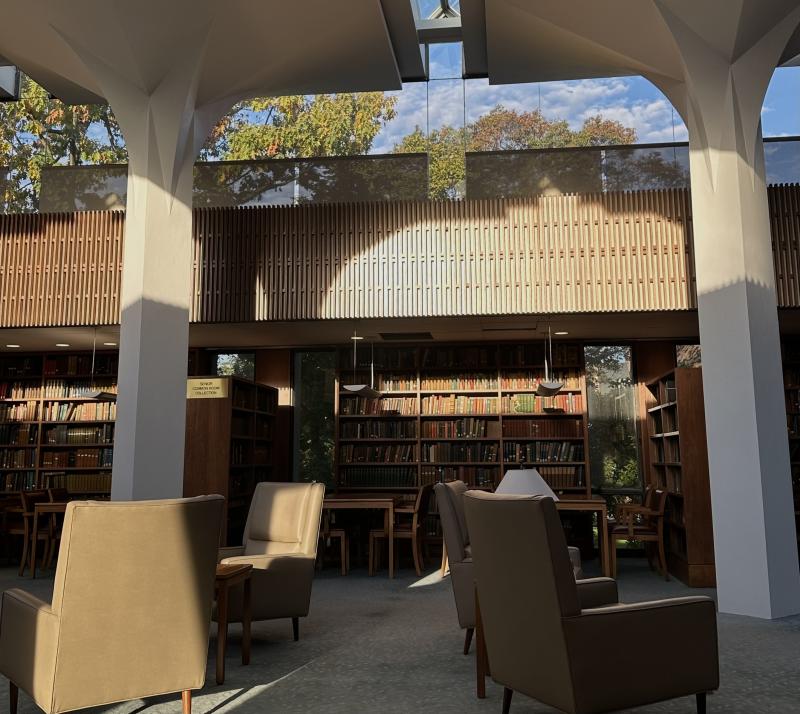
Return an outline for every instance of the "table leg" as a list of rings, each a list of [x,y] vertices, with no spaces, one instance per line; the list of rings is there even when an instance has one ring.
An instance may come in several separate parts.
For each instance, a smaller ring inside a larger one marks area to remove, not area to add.
[[[228,588],[227,583],[221,583],[218,588],[217,603],[217,619],[218,625],[217,646],[216,669],[216,682],[219,686],[224,683],[225,673],[225,657],[227,641],[228,615]]]
[[[32,544],[30,559],[31,578],[36,578],[36,567],[38,539],[38,520],[39,512],[34,507],[33,521]]]
[[[600,550],[602,571],[605,577],[612,577],[612,572],[610,560],[610,549],[607,517],[607,513],[604,509],[597,513],[598,521],[598,546]]]
[[[388,517],[388,525],[387,529],[389,545],[388,547],[389,567],[389,577],[394,579],[394,522],[393,507],[389,507],[387,511]]]
[[[243,601],[242,624],[242,664],[247,666],[250,662],[251,638],[251,576],[244,581],[243,588]]]

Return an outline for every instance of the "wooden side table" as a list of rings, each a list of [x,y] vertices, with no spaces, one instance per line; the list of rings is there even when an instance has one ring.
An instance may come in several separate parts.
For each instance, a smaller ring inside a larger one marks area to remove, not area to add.
[[[218,627],[216,665],[216,682],[219,686],[224,683],[225,675],[225,657],[227,642],[229,593],[231,588],[239,584],[243,584],[242,627],[242,665],[248,665],[250,660],[251,630],[251,574],[253,568],[251,564],[218,564],[216,568],[217,618]]]

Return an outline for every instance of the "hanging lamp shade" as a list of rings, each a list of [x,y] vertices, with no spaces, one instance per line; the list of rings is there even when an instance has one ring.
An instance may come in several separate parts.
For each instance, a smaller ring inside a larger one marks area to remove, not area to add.
[[[371,347],[372,351],[371,355],[370,372],[370,384],[359,383],[355,384],[342,385],[342,388],[352,395],[368,399],[376,399],[382,396],[380,392],[374,389],[374,345]],[[354,333],[351,339],[353,342],[353,377],[355,377],[357,366],[357,343],[364,338]]]
[[[378,398],[382,396],[381,393],[376,390],[369,385],[365,384],[351,384],[349,385],[343,385],[343,389],[352,395],[370,399]]]
[[[537,384],[536,395],[544,397],[552,397],[559,393],[563,387],[563,383],[551,378],[549,369],[552,365],[552,338],[549,325],[548,327],[548,339],[546,344],[544,364],[545,368],[545,379]],[[549,354],[549,364],[548,361],[548,352]]]

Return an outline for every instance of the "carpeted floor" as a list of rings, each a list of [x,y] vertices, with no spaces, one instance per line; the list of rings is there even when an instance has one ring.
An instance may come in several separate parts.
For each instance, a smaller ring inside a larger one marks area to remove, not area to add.
[[[384,575],[369,578],[360,570],[342,578],[328,569],[315,580],[311,615],[301,623],[301,641],[291,642],[291,623],[287,622],[254,623],[252,662],[247,668],[240,665],[239,626],[231,626],[225,685],[214,686],[214,660],[210,657],[206,687],[193,698],[196,714],[231,712],[289,714],[326,713],[406,713],[418,711],[461,714],[500,712],[502,689],[487,682],[487,700],[475,699],[474,654],[461,655],[463,636],[457,625],[450,583],[434,573],[420,581],[408,570],[402,570],[399,577],[391,582]],[[722,679],[721,689],[709,699],[709,711],[728,714],[766,712],[786,713],[800,710],[800,617],[771,622],[722,615],[719,619]],[[674,581],[668,584],[649,571],[642,561],[623,560],[620,565],[620,592],[625,602],[697,593]],[[53,578],[18,578],[14,569],[0,569],[0,588],[21,587],[49,599]],[[109,710],[126,714],[143,711],[154,714],[179,713],[179,698],[170,697],[115,706]],[[636,710],[643,712],[694,712],[694,698],[687,698]],[[517,694],[512,705],[512,714],[555,711]],[[20,694],[20,714],[33,714],[37,709],[28,697]],[[7,701],[7,681],[0,677],[0,707]],[[619,680],[608,685],[624,687],[627,673],[619,672]]]

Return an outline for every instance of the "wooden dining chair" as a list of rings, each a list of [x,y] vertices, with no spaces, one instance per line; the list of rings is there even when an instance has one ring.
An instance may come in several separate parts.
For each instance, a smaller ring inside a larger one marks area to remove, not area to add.
[[[47,491],[48,497],[50,502],[54,502],[58,503],[70,501],[70,492],[65,488],[48,488]]]
[[[424,527],[426,518],[429,512],[433,486],[428,484],[421,487],[418,491],[413,507],[397,507],[393,510],[395,514],[394,535],[395,540],[408,540],[411,544],[416,574],[421,577],[424,566],[422,547],[424,540]],[[369,574],[374,575],[379,563],[381,549],[378,548],[377,542],[387,539],[386,527],[371,530],[369,536]]]
[[[615,525],[610,532],[613,577],[616,577],[617,565],[616,544],[618,540],[631,540],[644,542],[649,562],[652,568],[653,555],[650,549],[655,549],[657,556],[659,573],[664,576],[665,580],[669,581],[669,575],[666,562],[664,539],[664,525],[666,505],[668,492],[665,490],[653,489],[649,508],[643,505],[635,510],[629,510],[625,523]]]
[[[349,538],[346,530],[342,528],[331,528],[331,518],[329,510],[323,512],[322,524],[320,534],[320,541],[322,547],[318,548],[317,565],[318,570],[323,569],[326,546],[330,546],[334,540],[338,540],[339,544],[340,570],[341,575],[347,575],[350,567],[349,544]]]
[[[58,552],[63,526],[64,513],[51,513],[48,519],[50,530],[50,542],[44,565],[44,569],[49,569]],[[65,503],[71,500],[69,491],[65,488],[48,488],[47,492],[50,503]]]
[[[34,508],[37,503],[44,503],[49,501],[47,493],[43,491],[22,491],[20,494],[22,509],[23,552],[19,570],[19,576],[23,576],[26,566],[30,568],[34,549],[38,547],[39,540],[43,543],[45,559],[49,554],[51,540],[49,519],[40,522],[35,533],[33,531]]]

